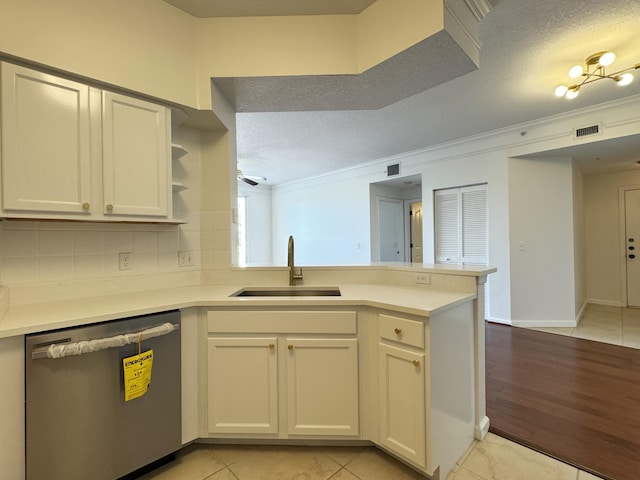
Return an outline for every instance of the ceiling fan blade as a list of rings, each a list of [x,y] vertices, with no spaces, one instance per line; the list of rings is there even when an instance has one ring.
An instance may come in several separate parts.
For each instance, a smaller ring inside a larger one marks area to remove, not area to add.
[[[240,176],[239,178],[246,183],[252,186],[257,186],[258,184],[258,182],[256,182],[250,179],[243,176]]]

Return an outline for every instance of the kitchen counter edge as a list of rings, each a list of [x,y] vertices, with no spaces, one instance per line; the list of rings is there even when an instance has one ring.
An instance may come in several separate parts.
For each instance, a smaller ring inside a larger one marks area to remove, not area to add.
[[[337,284],[341,291],[341,297],[229,297],[244,286],[198,286],[156,290],[34,304],[10,307],[0,321],[0,338],[4,338],[83,325],[171,310],[195,307],[264,308],[319,307],[373,307],[402,313],[428,317],[476,298],[475,293],[406,286],[370,284]]]

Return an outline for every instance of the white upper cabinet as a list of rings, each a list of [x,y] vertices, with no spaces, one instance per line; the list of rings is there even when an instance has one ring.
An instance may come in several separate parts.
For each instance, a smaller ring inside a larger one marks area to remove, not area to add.
[[[2,174],[1,217],[65,219],[99,221],[172,222],[171,184],[171,133],[170,110],[162,105],[94,88],[83,84],[8,63],[2,63],[2,151],[1,160]]]
[[[91,207],[91,166],[89,92],[88,86],[11,64],[2,63],[2,206],[4,212],[50,212],[88,214]]]
[[[168,200],[171,194],[170,169],[170,142],[167,134],[169,110],[165,107],[145,101],[106,91],[103,94],[103,116],[102,121],[103,143],[103,171],[104,205],[106,215],[133,215],[166,217],[168,213]]]

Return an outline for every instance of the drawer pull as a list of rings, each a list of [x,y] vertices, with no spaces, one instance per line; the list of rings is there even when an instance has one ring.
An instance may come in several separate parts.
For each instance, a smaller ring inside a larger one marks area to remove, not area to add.
[[[90,208],[90,204],[88,202],[84,202],[82,205],[82,209],[85,210],[89,210]]]
[[[268,345],[268,348],[272,350],[275,348],[275,344],[272,343]]]
[[[106,211],[111,212],[112,212],[114,208],[112,204],[107,204],[105,207]]]
[[[294,348],[295,347],[291,344],[289,344],[287,348],[289,349],[287,350],[293,350]]]
[[[395,334],[400,335],[402,332],[403,331],[399,328],[395,328],[394,330]]]
[[[420,360],[415,359],[415,360],[412,361],[412,362],[415,367],[419,367],[420,365]]]

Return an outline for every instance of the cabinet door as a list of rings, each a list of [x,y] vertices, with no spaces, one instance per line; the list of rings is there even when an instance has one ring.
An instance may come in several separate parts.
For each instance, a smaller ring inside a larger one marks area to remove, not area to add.
[[[88,213],[90,208],[90,187],[91,181],[89,88],[81,84],[7,63],[2,63],[2,207],[5,212],[19,211],[30,212]]]
[[[316,435],[357,436],[359,431],[358,366],[357,339],[317,339],[287,338],[287,358],[288,434]]]
[[[208,421],[209,431],[213,433],[278,433],[277,353],[277,337],[244,338],[208,338]]]
[[[380,393],[379,397],[380,413],[380,444],[397,454],[424,468],[426,459],[425,386],[424,363],[425,355],[379,343],[379,383]]]
[[[170,144],[167,131],[168,127],[168,109],[162,106],[110,92],[103,92],[103,169],[104,213],[108,215],[130,215],[152,217],[169,217],[169,199],[171,194],[170,175]]]

